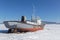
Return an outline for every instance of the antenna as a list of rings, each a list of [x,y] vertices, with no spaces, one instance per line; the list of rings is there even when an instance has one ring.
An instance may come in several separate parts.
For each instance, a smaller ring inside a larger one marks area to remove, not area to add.
[[[35,15],[35,6],[36,5],[32,4],[32,10],[33,8],[32,13],[32,15]]]

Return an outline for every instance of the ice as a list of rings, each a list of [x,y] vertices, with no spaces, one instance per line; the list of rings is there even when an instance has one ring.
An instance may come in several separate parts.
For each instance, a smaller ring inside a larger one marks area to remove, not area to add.
[[[5,27],[4,24],[0,24],[0,40],[60,40],[60,24],[46,24],[44,28],[44,30],[41,30],[34,32],[21,33],[6,33],[8,30],[9,29]]]

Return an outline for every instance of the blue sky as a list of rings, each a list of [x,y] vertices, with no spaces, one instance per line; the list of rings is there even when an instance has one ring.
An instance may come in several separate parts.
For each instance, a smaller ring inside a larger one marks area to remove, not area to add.
[[[60,22],[60,0],[0,0],[0,21],[9,20],[16,20],[20,19],[20,18],[22,15],[27,16],[27,19],[30,19],[32,14],[33,9],[33,5],[32,7],[33,3],[35,6],[35,16],[40,16],[41,19],[45,21],[51,21],[56,22]]]

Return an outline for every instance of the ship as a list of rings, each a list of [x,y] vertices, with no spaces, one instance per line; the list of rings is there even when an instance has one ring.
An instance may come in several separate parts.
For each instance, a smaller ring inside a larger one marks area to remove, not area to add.
[[[9,29],[8,32],[8,33],[12,33],[21,32],[34,32],[39,30],[43,30],[45,25],[45,23],[44,25],[39,17],[35,18],[32,17],[31,20],[27,20],[26,17],[27,16],[22,16],[21,19],[21,21],[5,21],[3,22],[8,29]]]

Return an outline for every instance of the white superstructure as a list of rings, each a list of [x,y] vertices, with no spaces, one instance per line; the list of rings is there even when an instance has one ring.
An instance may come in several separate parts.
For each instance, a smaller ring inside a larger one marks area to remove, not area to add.
[[[33,28],[35,24],[37,27],[37,25],[41,25],[41,19],[37,18],[32,21],[33,20],[29,21],[26,21],[25,16],[24,18],[23,16],[22,21],[6,21],[4,22],[7,28],[22,28],[20,27],[25,28]],[[25,22],[24,23],[24,21],[25,21]]]

